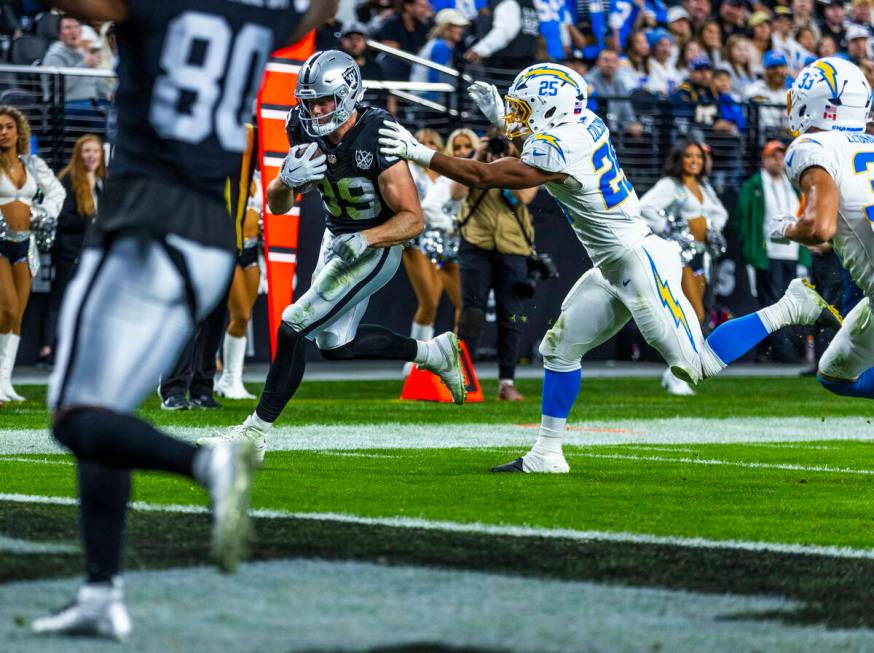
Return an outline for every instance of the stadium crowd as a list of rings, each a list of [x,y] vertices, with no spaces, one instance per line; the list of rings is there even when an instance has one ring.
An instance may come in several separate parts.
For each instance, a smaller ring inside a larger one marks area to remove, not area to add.
[[[769,215],[798,210],[798,198],[781,167],[789,136],[784,108],[786,91],[798,71],[816,58],[836,54],[856,63],[874,84],[872,0],[837,1],[789,0],[687,0],[673,5],[653,0],[345,0],[334,17],[316,33],[316,49],[341,49],[357,60],[364,79],[456,83],[456,77],[367,48],[368,38],[499,84],[533,61],[560,61],[586,76],[591,108],[604,116],[615,135],[628,176],[635,181],[634,152],[654,148],[666,158],[660,181],[637,188],[655,230],[700,243],[688,259],[683,288],[706,327],[719,324],[706,288],[715,275],[713,264],[726,249],[722,229],[738,244],[744,262],[755,270],[754,293],[763,306],[782,294],[800,264],[818,284],[825,298],[847,312],[857,294],[828,246],[814,249],[769,244],[763,231]],[[414,242],[403,262],[418,298],[411,335],[421,338],[432,334],[437,302],[445,291],[454,306],[456,327],[475,346],[490,290],[495,292],[502,399],[522,398],[511,386],[518,353],[518,315],[526,292],[533,294],[537,279],[550,275],[549,266],[536,270],[533,222],[527,208],[533,197],[507,191],[487,196],[421,171],[414,172],[427,219],[426,235]],[[94,214],[104,163],[85,154],[106,132],[106,117],[113,90],[111,80],[85,77],[65,78],[64,111],[68,132],[92,133],[65,163],[67,197],[51,251],[56,280],[41,340],[40,363],[51,366],[56,314],[62,291],[73,272],[85,224]],[[112,24],[85,25],[74,19],[45,12],[36,1],[0,2],[0,57],[10,63],[111,70],[115,59]],[[419,136],[433,147],[490,160],[516,154],[500,135],[463,130]],[[231,299],[233,319],[226,338],[224,357],[232,350],[231,380],[222,383],[234,394],[246,393],[240,381],[245,328],[251,310],[254,277]],[[675,145],[670,155],[657,149],[647,107],[668,104]],[[802,361],[808,339],[774,334],[766,357],[783,362]],[[738,144],[755,129],[756,171],[742,165]],[[817,354],[828,344],[828,334],[815,334]],[[177,393],[170,392],[164,401],[183,407]],[[390,111],[398,109],[394,96],[382,95]],[[20,315],[8,328],[20,328]]]

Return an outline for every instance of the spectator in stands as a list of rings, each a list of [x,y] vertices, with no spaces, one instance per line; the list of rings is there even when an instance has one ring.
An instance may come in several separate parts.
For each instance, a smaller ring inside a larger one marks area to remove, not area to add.
[[[456,9],[448,8],[439,11],[435,17],[435,25],[429,36],[429,40],[422,49],[418,52],[418,56],[441,65],[452,67],[455,49],[463,40],[466,28],[470,25],[470,21]],[[410,80],[414,82],[443,82],[455,84],[456,78],[416,64],[412,68]],[[426,99],[437,100],[441,97],[439,93],[421,93]]]
[[[788,7],[779,5],[774,9],[773,30],[772,39],[775,50],[779,50],[786,56],[789,68],[793,72],[797,70],[797,64],[804,60],[803,49],[794,38],[794,29],[791,11]]]
[[[861,26],[868,30],[870,37],[872,28],[872,13],[871,8],[872,0],[853,0],[852,4],[851,13],[849,19],[851,23]]]
[[[343,33],[343,23],[337,19],[337,11],[335,10],[332,15],[315,33],[315,51],[321,51],[338,49]]]
[[[356,7],[355,14],[358,22],[364,25],[367,35],[376,34],[388,20],[395,16],[394,0],[366,0]]]
[[[674,40],[670,33],[660,27],[650,31],[648,35],[650,42],[651,54],[649,58],[647,68],[648,78],[644,88],[648,91],[663,97],[669,96],[681,82],[680,75],[672,60]]]
[[[429,0],[402,0],[400,13],[387,21],[375,36],[376,40],[380,41],[389,46],[410,53],[417,53],[427,42],[432,12]],[[387,79],[409,81],[411,65],[393,57],[387,57],[381,62]]]
[[[788,75],[788,64],[785,56],[781,51],[773,50],[766,53],[763,60],[764,70],[763,78],[751,84],[743,96],[744,100],[755,102],[762,104],[759,108],[759,124],[765,138],[783,138],[788,137],[788,122],[785,108],[786,104],[786,95],[790,82]]]
[[[64,86],[65,114],[73,130],[103,132],[109,103],[105,96],[105,87],[99,77],[69,75],[64,78]],[[61,16],[58,25],[58,40],[50,46],[41,63],[46,66],[95,69],[100,66],[100,46],[95,44],[91,50],[83,50],[81,42],[81,26],[78,20],[70,16]],[[48,93],[46,81],[46,94]]]
[[[360,67],[362,80],[383,80],[383,71],[381,65],[369,55],[367,44],[367,35],[365,26],[360,23],[350,23],[344,28],[344,32],[340,42],[340,49],[350,55]]]
[[[644,87],[647,81],[648,75],[648,64],[650,56],[650,48],[647,36],[643,31],[639,30],[632,33],[628,40],[628,44],[625,53],[625,58],[621,61],[623,69],[630,84],[629,85],[630,90]]]
[[[537,192],[537,188],[515,190],[489,189],[469,189],[459,216],[461,243],[459,249],[462,290],[462,312],[457,335],[465,340],[471,355],[475,354],[477,341],[484,323],[489,291],[494,290],[497,318],[497,349],[500,382],[499,399],[516,401],[524,399],[513,384],[517,360],[520,334],[519,327],[523,320],[523,299],[517,287],[527,278],[527,260],[531,253],[534,236],[533,222],[528,207]],[[477,160],[491,162],[507,156],[517,156],[512,145],[503,138],[495,136],[482,141],[476,153]]]
[[[819,39],[821,32],[814,13],[814,0],[792,0],[791,6],[796,30],[803,28],[808,28],[812,30],[815,38],[815,43]]]
[[[714,240],[714,234],[720,234],[727,221],[728,214],[713,188],[707,180],[705,168],[705,150],[701,143],[693,140],[681,140],[675,144],[666,158],[662,171],[663,177],[640,200],[644,215],[656,233],[673,232],[669,224],[655,212],[662,210],[678,219],[681,226],[686,227],[693,238],[703,245]],[[706,288],[705,269],[707,262],[703,253],[699,253],[682,270],[682,289],[694,309],[698,322],[703,322],[705,317],[704,297]],[[671,394],[695,394],[691,390],[669,380],[669,371],[662,379]]]
[[[678,71],[682,79],[688,78],[690,62],[694,59],[702,57],[706,57],[704,50],[700,42],[694,39],[691,39],[682,45],[676,65]]]
[[[739,97],[743,97],[747,87],[756,80],[751,64],[750,53],[751,46],[749,41],[745,36],[735,35],[728,38],[725,48],[725,60],[723,67],[729,72],[731,79],[732,92]]]
[[[789,283],[795,276],[800,253],[798,243],[774,244],[768,236],[767,226],[769,219],[787,215],[798,215],[799,199],[784,171],[784,158],[786,147],[781,141],[773,140],[766,143],[762,152],[762,168],[742,184],[733,216],[733,224],[736,229],[744,261],[755,269],[758,302],[763,307],[782,297]],[[797,362],[798,355],[784,329],[769,336],[776,359],[782,362]],[[805,254],[805,264],[809,266],[809,256]]]
[[[762,68],[762,60],[766,52],[774,49],[772,41],[772,28],[771,15],[766,11],[760,10],[753,13],[750,17],[748,23],[750,34],[750,61],[754,71],[760,71]]]
[[[688,13],[683,7],[675,6],[669,9],[667,13],[667,27],[673,37],[678,50],[689,40],[693,37],[691,25]]]
[[[615,132],[623,131],[630,136],[639,137],[643,132],[643,127],[635,115],[630,102],[616,99],[627,97],[632,89],[629,80],[620,73],[619,59],[617,53],[611,50],[603,50],[598,56],[595,69],[591,71],[586,79],[594,90],[596,96],[611,98],[599,106],[598,114],[605,117],[608,127]]]
[[[22,397],[12,388],[11,377],[20,342],[22,318],[30,295],[32,278],[38,269],[38,258],[31,232],[37,225],[37,220],[57,218],[65,198],[65,191],[44,160],[30,153],[31,133],[28,121],[18,109],[10,106],[0,106],[0,217],[3,223],[0,233],[0,401],[23,401]],[[36,201],[42,193],[42,202]]]
[[[712,19],[705,22],[701,30],[699,38],[703,51],[711,60],[715,68],[719,68],[723,60],[723,40],[719,22]]]
[[[839,51],[839,45],[837,40],[830,34],[822,34],[818,42],[817,52],[818,58],[822,58],[837,55]]]
[[[746,35],[746,13],[744,0],[723,0],[719,6],[719,20],[718,20],[722,35],[722,40],[725,41],[735,35]]]
[[[49,47],[42,61],[43,65],[71,68],[97,68],[100,63],[99,54],[90,50],[86,51],[82,48],[80,22],[72,16],[61,16],[58,25],[58,40]],[[85,101],[90,102],[99,97],[96,78],[77,76],[67,76],[65,80],[65,101],[70,102]]]
[[[791,74],[795,75],[811,61],[817,58],[815,53],[817,48],[816,36],[814,31],[808,27],[804,27],[797,29],[794,35],[794,39],[797,45],[793,57],[789,59],[789,65]]]
[[[491,12],[487,32],[481,36],[478,42],[465,53],[464,57],[468,62],[476,64],[481,63],[489,67],[512,71],[512,76],[516,75],[520,69],[531,64],[535,57],[539,32],[539,22],[532,0],[489,0],[488,7]]]
[[[611,42],[615,51],[620,52],[625,49],[629,37],[634,30],[642,28],[645,24],[646,16],[645,3],[639,0],[611,0],[608,19],[608,25],[610,30]]]
[[[831,36],[834,40],[838,50],[846,50],[846,32],[845,13],[843,0],[819,0],[819,3],[822,8],[823,18],[821,25],[821,36]]]
[[[415,293],[418,305],[413,318],[411,337],[426,340],[432,337],[441,298],[445,292],[454,308],[453,328],[457,325],[461,312],[461,284],[457,253],[453,245],[457,238],[455,219],[468,189],[430,170],[411,163],[410,170],[417,188],[425,219],[425,232],[414,241],[415,245],[405,248],[403,256],[403,264]],[[452,156],[466,157],[472,155],[479,144],[476,134],[468,129],[455,130],[450,136],[445,147],[441,136],[433,129],[421,129],[416,134],[417,140],[425,146]],[[412,363],[404,366],[404,378],[409,373]],[[438,243],[441,251],[436,251]]]
[[[718,69],[713,72],[713,79],[712,83],[719,107],[719,118],[734,125],[735,129],[731,130],[732,133],[738,134],[746,128],[746,119],[743,108],[737,96],[731,91],[731,77],[727,70],[723,69]]]
[[[567,31],[573,23],[572,13],[565,0],[534,0],[534,4],[539,20],[539,28],[546,50],[546,58],[553,61],[563,61],[566,57],[570,37]]]
[[[682,0],[682,4],[688,14],[693,34],[698,34],[705,23],[713,14],[711,0]]]
[[[867,28],[856,24],[850,24],[847,29],[846,33],[847,43],[847,55],[850,61],[864,70],[867,68],[871,70],[872,64],[869,54],[869,43],[870,33]]]
[[[42,346],[38,355],[38,363],[47,367],[51,366],[57,340],[56,335],[57,321],[63,295],[77,268],[87,229],[95,218],[106,175],[103,144],[100,138],[93,134],[87,134],[78,138],[74,146],[70,162],[58,175],[66,195],[57,222],[56,236],[51,252],[54,275],[51,284],[46,316],[42,326]]]

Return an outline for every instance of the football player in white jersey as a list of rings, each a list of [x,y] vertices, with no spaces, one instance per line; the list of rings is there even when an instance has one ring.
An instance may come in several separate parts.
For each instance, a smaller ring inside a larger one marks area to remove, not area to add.
[[[720,325],[705,341],[692,308],[681,289],[681,263],[677,246],[651,233],[640,213],[637,195],[619,165],[604,121],[586,108],[587,86],[582,77],[567,67],[555,64],[537,64],[524,69],[511,84],[505,106],[494,86],[478,82],[471,86],[471,95],[488,118],[514,138],[524,140],[521,159],[507,158],[490,164],[445,156],[421,146],[403,126],[387,122],[381,132],[382,153],[407,158],[464,184],[481,188],[526,188],[544,185],[556,200],[596,266],[578,280],[563,302],[561,314],[539,346],[545,366],[541,425],[535,446],[524,456],[494,471],[568,472],[568,466],[560,446],[567,417],[579,391],[582,356],[617,333],[633,317],[647,341],[661,353],[677,377],[693,383],[716,374],[772,332],[788,324],[840,323],[822,297],[800,280],[793,281],[782,299],[758,312]]]
[[[847,316],[843,325],[819,361],[817,378],[825,388],[838,395],[874,398],[874,322],[871,318],[870,298],[874,296],[874,159],[874,136],[865,133],[866,120],[871,106],[871,88],[861,70],[850,62],[836,57],[828,57],[814,62],[800,72],[788,93],[787,106],[791,129],[796,138],[787,151],[785,164],[788,176],[803,194],[805,202],[801,217],[787,216],[775,219],[769,225],[771,239],[778,242],[795,241],[805,245],[832,244],[864,296]]]

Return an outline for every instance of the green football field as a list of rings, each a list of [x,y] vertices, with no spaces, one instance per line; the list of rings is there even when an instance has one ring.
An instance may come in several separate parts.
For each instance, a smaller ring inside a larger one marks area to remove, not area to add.
[[[306,382],[269,437],[269,451],[252,493],[256,530],[252,561],[231,577],[208,568],[209,519],[204,492],[190,480],[137,472],[126,546],[127,593],[134,624],[132,650],[442,651],[872,651],[874,645],[874,411],[868,402],[834,397],[809,378],[721,378],[703,383],[693,399],[665,396],[656,379],[585,379],[568,427],[565,451],[572,473],[558,476],[495,475],[488,468],[524,454],[537,435],[540,382],[519,381],[527,401],[508,405],[493,400],[496,385],[485,383],[486,402],[461,406],[398,402],[400,382]],[[30,619],[70,599],[82,566],[77,530],[75,466],[48,436],[43,387],[23,387],[29,402],[0,412],[0,651],[104,650],[94,643],[34,639],[25,628]],[[240,423],[255,402],[229,402],[219,411],[163,412],[151,398],[141,414],[178,436],[192,440]]]

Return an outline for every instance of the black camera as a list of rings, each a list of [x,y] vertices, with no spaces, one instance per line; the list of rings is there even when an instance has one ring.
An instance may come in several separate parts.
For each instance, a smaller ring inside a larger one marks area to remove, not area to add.
[[[503,137],[497,136],[493,136],[488,139],[487,144],[487,152],[496,157],[503,157],[509,155],[509,141]]]
[[[548,253],[537,253],[528,257],[527,262],[527,275],[525,279],[518,282],[515,289],[520,296],[526,298],[530,298],[534,296],[538,282],[539,283],[559,276],[558,268]]]

